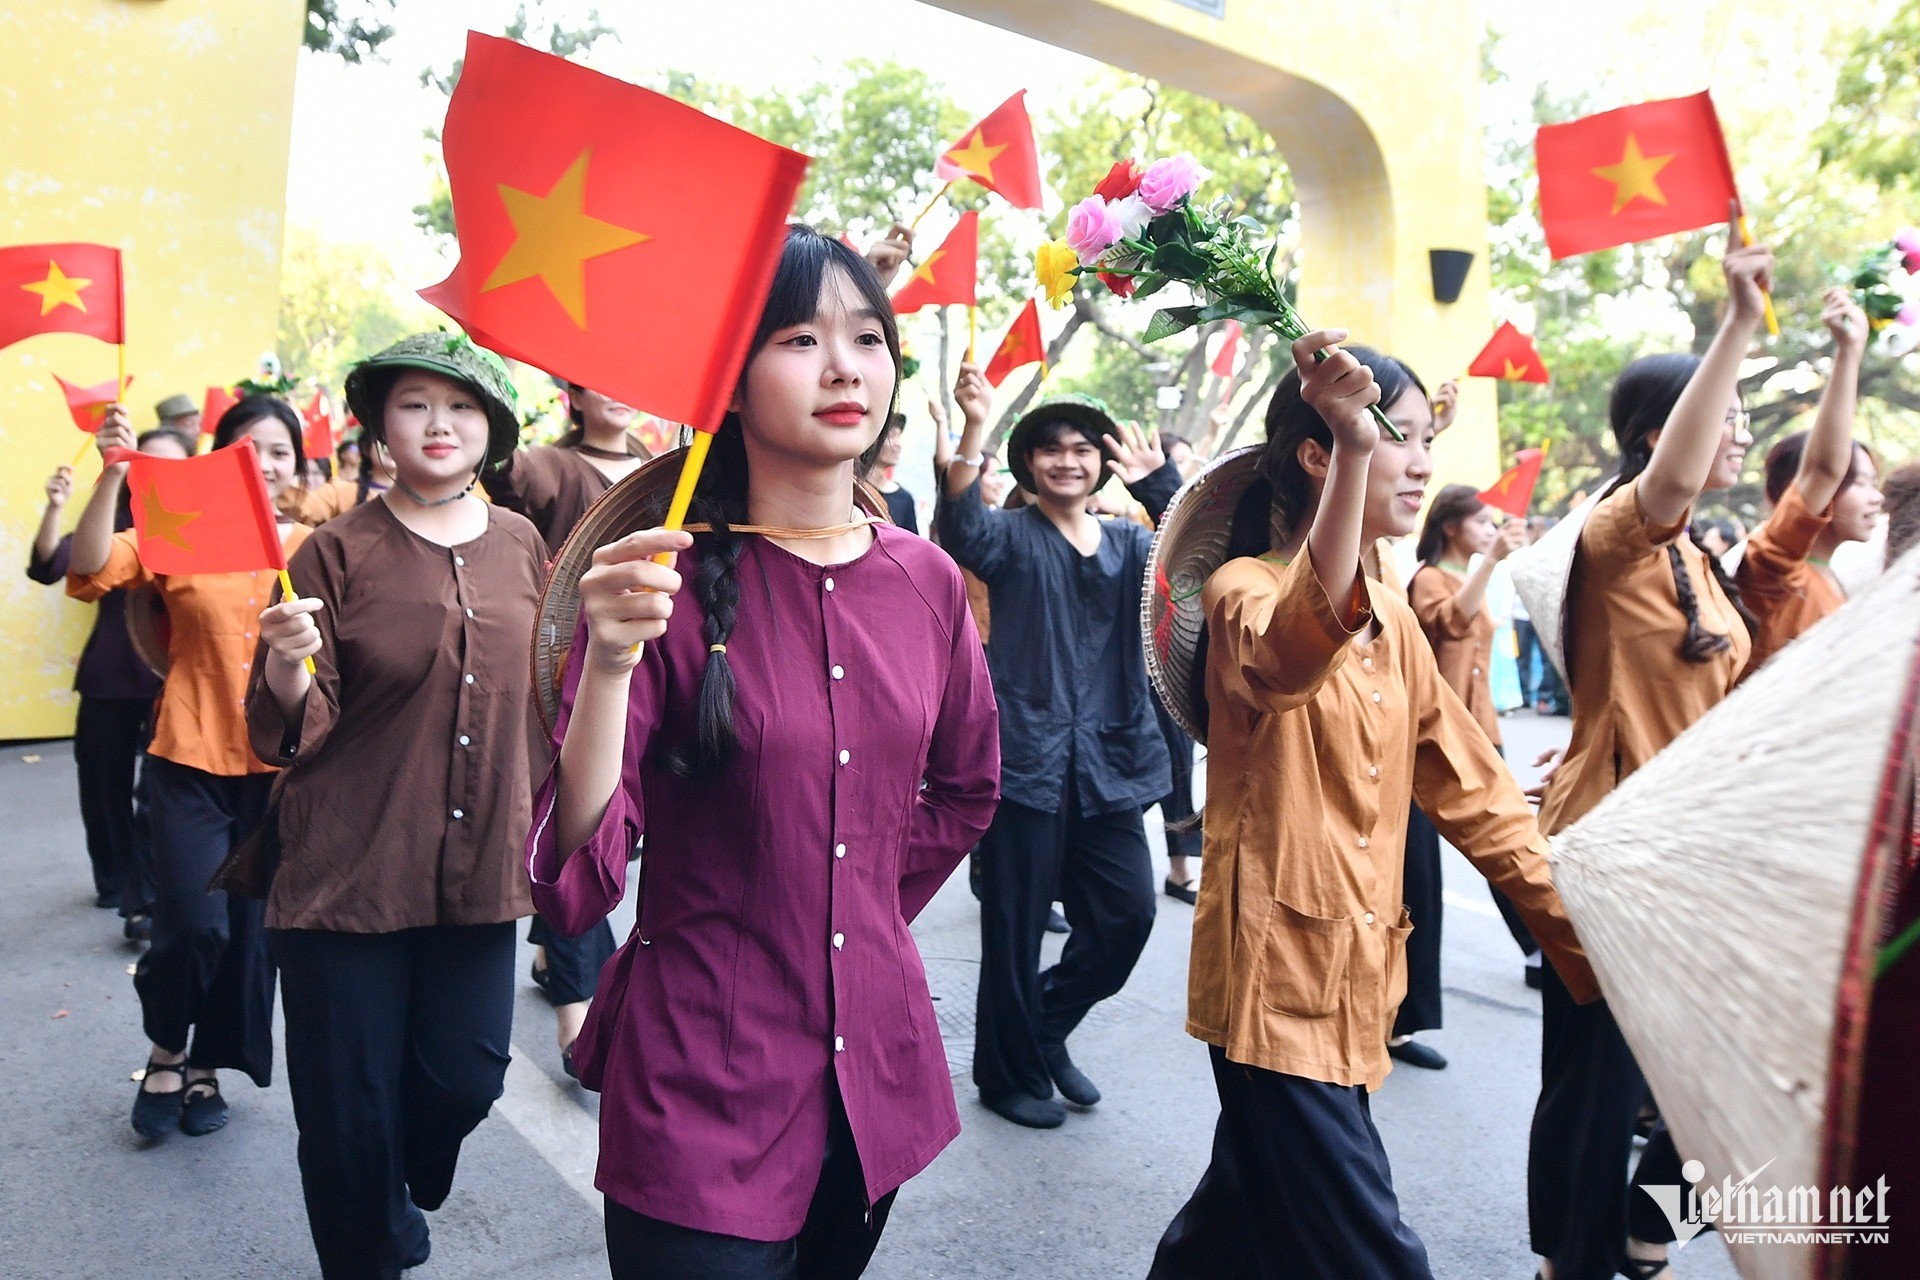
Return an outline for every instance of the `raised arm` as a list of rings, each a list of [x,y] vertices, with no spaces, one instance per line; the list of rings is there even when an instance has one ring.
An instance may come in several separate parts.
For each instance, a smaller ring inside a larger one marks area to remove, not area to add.
[[[1525,522],[1517,518],[1508,520],[1501,528],[1492,545],[1468,574],[1461,588],[1451,596],[1449,616],[1438,619],[1448,632],[1457,638],[1465,636],[1484,605],[1486,592],[1496,566],[1525,543]],[[1424,615],[1421,621],[1429,622]]]
[[[49,586],[65,577],[65,566],[55,564],[60,544],[59,524],[61,512],[72,493],[72,467],[63,465],[48,479],[45,488],[47,502],[31,548],[28,577]]]
[[[1333,435],[1321,498],[1305,542],[1327,600],[1350,601],[1361,571],[1360,557],[1368,470],[1380,434],[1367,410],[1379,400],[1379,389],[1368,369],[1349,353],[1334,346],[1349,335],[1343,330],[1317,330],[1295,341],[1291,347],[1301,378],[1301,396],[1326,421]],[[1315,361],[1315,352],[1329,350],[1326,360]]]
[[[1869,332],[1867,317],[1846,288],[1837,287],[1827,290],[1821,319],[1835,339],[1835,351],[1832,366],[1794,482],[1807,508],[1816,514],[1827,511],[1851,467],[1859,372]]]
[[[84,577],[96,574],[107,565],[113,540],[117,505],[129,464],[121,462],[106,466],[89,499],[74,530],[69,567],[70,574]],[[96,446],[102,455],[115,448],[134,449],[136,440],[125,406],[115,404],[109,406],[96,435]]]
[[[1736,399],[1739,371],[1764,315],[1765,292],[1772,287],[1773,256],[1765,245],[1731,248],[1722,262],[1730,300],[1724,319],[1708,350],[1663,426],[1639,485],[1640,507],[1651,524],[1664,527],[1678,524],[1700,496],[1720,447],[1729,409]]]

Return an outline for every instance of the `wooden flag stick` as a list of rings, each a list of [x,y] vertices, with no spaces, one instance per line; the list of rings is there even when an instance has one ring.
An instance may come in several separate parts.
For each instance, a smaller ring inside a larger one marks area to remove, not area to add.
[[[908,225],[909,231],[916,231],[921,222],[940,204],[955,183],[949,180],[919,212]]]
[[[1737,198],[1730,202],[1732,218],[1738,233],[1742,247],[1748,247],[1755,243],[1748,218]],[[1781,334],[1772,298],[1770,292],[1763,291],[1764,317],[1769,335],[1776,337]]]
[[[288,569],[283,566],[278,570],[278,576],[283,602],[295,600],[297,596]],[[302,664],[307,674],[311,677],[317,674],[313,658],[310,654],[304,659]]]
[[[689,444],[662,529],[678,531],[683,525],[713,440],[713,433],[696,430]],[[663,552],[654,557],[654,563],[664,566],[671,564],[674,557],[672,552]],[[638,654],[644,645],[636,644],[632,651]]]

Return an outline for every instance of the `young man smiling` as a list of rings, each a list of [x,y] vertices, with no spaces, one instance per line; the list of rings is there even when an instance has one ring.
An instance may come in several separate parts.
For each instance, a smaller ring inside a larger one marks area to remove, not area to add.
[[[983,1104],[1016,1124],[1051,1129],[1066,1119],[1054,1086],[1074,1104],[1091,1107],[1101,1095],[1066,1053],[1065,1040],[1095,1003],[1121,990],[1148,937],[1154,916],[1155,890],[1141,813],[1170,790],[1169,757],[1150,702],[1138,618],[1152,533],[1130,520],[1101,521],[1088,511],[1089,500],[1110,472],[1120,477],[1157,522],[1181,482],[1153,436],[1117,426],[1099,402],[1070,396],[1041,404],[1016,423],[1006,444],[1010,471],[1035,502],[1014,512],[992,509],[980,498],[979,475],[991,393],[977,367],[964,363],[954,392],[966,426],[944,478],[940,528],[947,552],[987,584],[995,627],[988,660],[1000,709],[1003,800],[982,845],[982,958],[973,1071]],[[1040,939],[1056,889],[1073,929],[1059,963],[1040,974]]]

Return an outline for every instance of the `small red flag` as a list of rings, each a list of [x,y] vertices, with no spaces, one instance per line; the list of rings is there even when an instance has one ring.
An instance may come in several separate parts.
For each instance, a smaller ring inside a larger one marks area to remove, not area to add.
[[[969,210],[961,215],[960,220],[946,238],[914,271],[908,281],[892,298],[895,314],[907,314],[926,306],[954,304],[975,305],[977,296],[978,211]]]
[[[81,333],[116,345],[124,342],[123,291],[120,249],[91,243],[53,243],[0,247],[0,349],[35,334],[58,332]]]
[[[1737,191],[1723,132],[1709,93],[1644,103],[1537,130],[1536,147],[1542,221],[1551,256],[1557,259],[1725,222]]]
[[[451,276],[420,294],[463,325],[479,344],[673,420],[717,432],[732,395],[785,242],[786,220],[806,171],[808,158],[705,115],[690,106],[508,40],[470,32],[460,81],[449,106],[442,139],[461,257]]]
[[[302,445],[304,456],[309,460],[323,460],[330,459],[335,448],[331,416],[322,391],[317,388],[311,400],[302,413],[303,422]]]
[[[214,434],[220,418],[230,409],[239,403],[239,399],[226,387],[210,386],[206,388],[201,418],[200,432],[203,437]]]
[[[1036,300],[1030,297],[1014,320],[986,367],[984,376],[990,385],[998,387],[1014,369],[1033,363],[1046,364],[1046,350]]]
[[[1513,381],[1548,384],[1550,375],[1532,340],[1509,322],[1503,322],[1490,340],[1469,366],[1467,375]]]
[[[119,400],[121,391],[118,381],[109,381],[89,387],[84,387],[69,383],[55,374],[54,378],[62,389],[71,416],[76,426],[85,433],[96,433],[103,421],[106,408]],[[131,386],[133,379],[129,377],[126,385]]]
[[[1243,331],[1243,327],[1240,321],[1229,319],[1223,329],[1223,339],[1210,367],[1212,373],[1223,378],[1230,377],[1233,371],[1239,344]]]
[[[935,176],[948,183],[968,177],[1004,197],[1017,208],[1040,209],[1043,202],[1037,150],[1023,90],[1016,93],[968,131],[935,162]]]
[[[1542,469],[1545,453],[1544,449],[1526,449],[1516,453],[1516,464],[1501,476],[1493,486],[1479,495],[1483,503],[1497,508],[1517,518],[1527,517],[1533,492]]]
[[[261,473],[258,457],[250,437],[243,437],[230,446],[188,459],[165,459],[122,449],[108,451],[107,463],[130,462],[127,482],[141,562],[154,574],[179,575],[284,569],[286,562],[275,515]]]

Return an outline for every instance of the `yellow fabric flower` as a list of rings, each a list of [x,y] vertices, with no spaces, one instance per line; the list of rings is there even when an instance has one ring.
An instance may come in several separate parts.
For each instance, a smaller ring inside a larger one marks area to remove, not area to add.
[[[1048,303],[1053,309],[1060,309],[1072,290],[1076,279],[1072,273],[1080,264],[1076,253],[1068,244],[1065,238],[1042,243],[1036,254],[1036,269],[1039,284],[1045,292]]]

